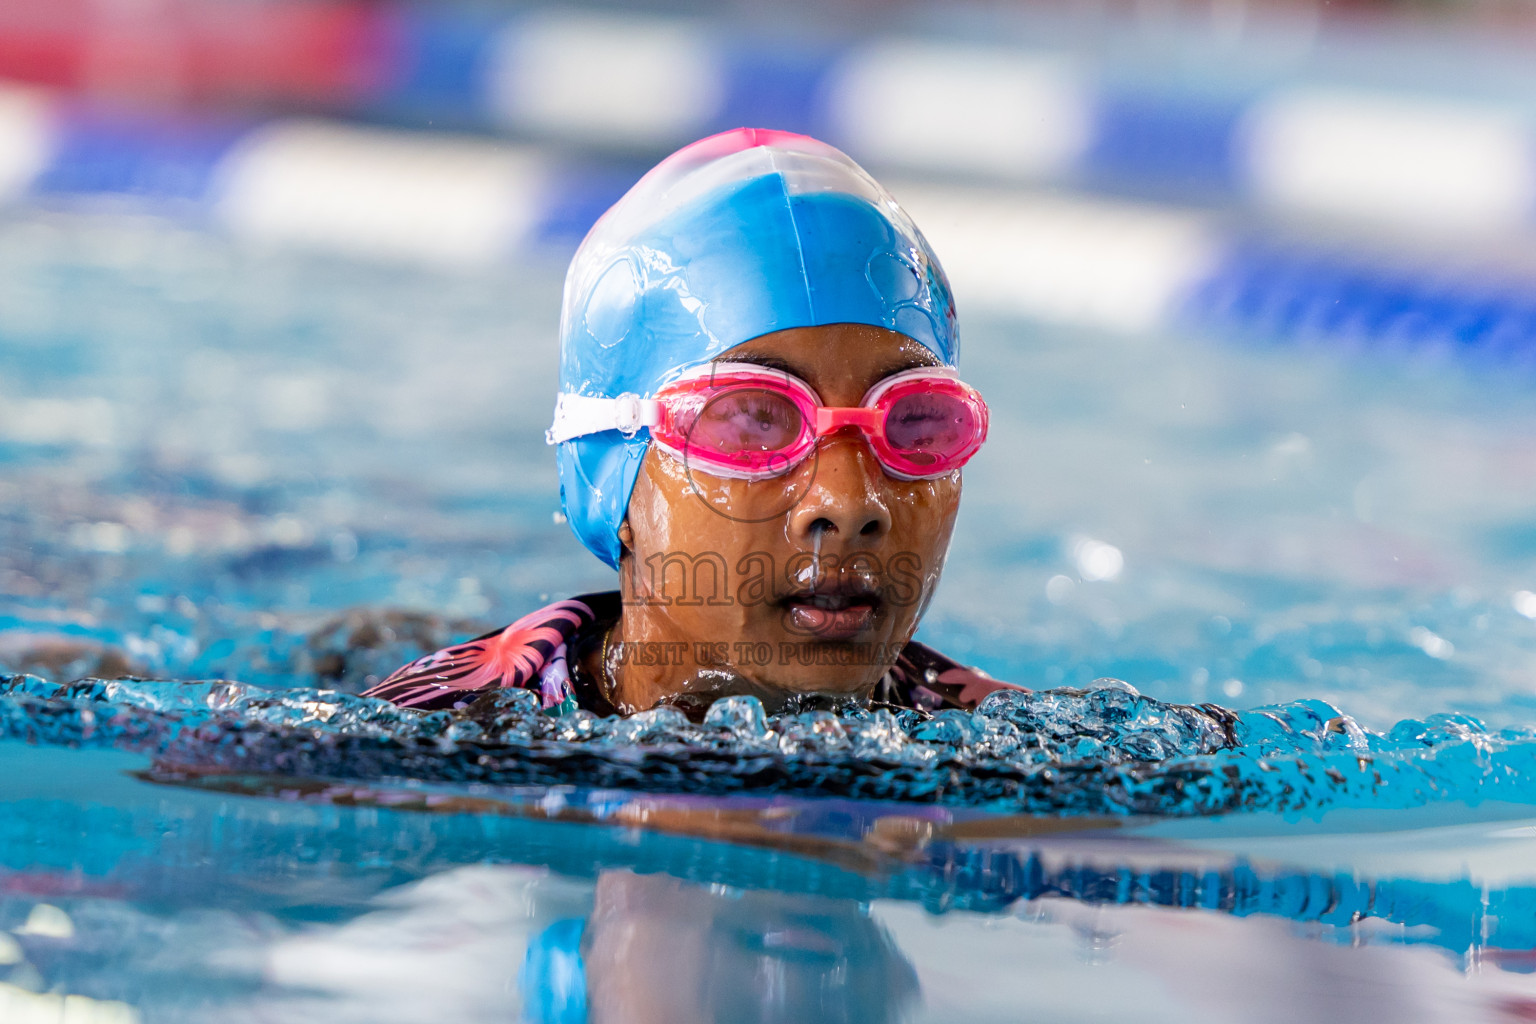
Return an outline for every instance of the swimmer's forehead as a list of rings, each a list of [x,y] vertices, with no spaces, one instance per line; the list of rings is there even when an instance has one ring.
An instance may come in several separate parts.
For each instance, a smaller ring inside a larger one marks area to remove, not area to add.
[[[740,344],[714,358],[711,363],[749,363],[802,379],[812,376],[815,368],[805,359],[785,350],[787,346],[781,335],[770,334]],[[899,339],[899,345],[877,358],[873,364],[873,378],[879,379],[914,368],[943,365],[941,360],[916,340],[888,332]],[[835,335],[828,336],[828,328],[802,328],[792,332],[809,331],[819,332],[818,341],[827,344],[858,345],[858,338],[840,339]],[[861,326],[861,330],[879,330]]]

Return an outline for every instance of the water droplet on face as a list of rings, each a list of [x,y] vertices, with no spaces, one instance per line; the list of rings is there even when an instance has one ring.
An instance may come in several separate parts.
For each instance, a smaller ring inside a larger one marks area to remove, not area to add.
[[[811,593],[815,595],[820,573],[822,542],[826,528],[824,524],[819,521],[817,523],[813,523],[811,529],[813,541],[812,551],[813,559],[810,570],[811,578],[810,583]]]

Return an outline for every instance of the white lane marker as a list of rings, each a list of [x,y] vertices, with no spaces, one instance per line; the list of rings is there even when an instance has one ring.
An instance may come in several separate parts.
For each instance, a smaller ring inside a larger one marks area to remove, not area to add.
[[[53,104],[45,91],[0,82],[0,202],[10,202],[22,196],[48,164],[55,147]]]
[[[1517,113],[1495,107],[1364,93],[1306,88],[1282,92],[1257,103],[1245,117],[1239,136],[1239,158],[1250,189],[1258,198],[1280,207],[1433,230],[1510,231],[1526,225],[1536,201],[1536,147],[1530,125]]]
[[[1080,74],[1066,60],[1041,55],[949,45],[891,41],[869,44],[846,57],[835,71],[829,90],[829,114],[835,127],[833,140],[862,163],[987,174],[1015,178],[1054,175],[1072,168],[1093,139],[1091,96]]]
[[[962,189],[897,183],[893,192],[928,237],[949,275],[961,313],[978,308],[1061,323],[1140,333],[1165,325],[1183,297],[1215,271],[1223,251],[1217,233],[1200,215],[1164,207],[984,189]]]
[[[497,142],[354,127],[316,121],[284,121],[265,126],[241,141],[220,165],[216,208],[219,219],[238,236],[260,241],[299,245],[366,257],[461,265],[492,262],[521,247],[539,217],[544,184],[541,159],[525,150]]]

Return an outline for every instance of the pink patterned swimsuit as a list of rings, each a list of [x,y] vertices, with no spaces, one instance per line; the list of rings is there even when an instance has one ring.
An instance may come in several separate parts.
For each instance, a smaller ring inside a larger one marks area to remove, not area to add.
[[[365,693],[405,707],[426,710],[466,707],[485,691],[509,686],[537,691],[547,714],[562,714],[580,707],[603,714],[614,712],[594,686],[586,684],[576,669],[580,651],[618,619],[621,609],[619,592],[603,592],[560,601],[540,609],[503,628],[441,650],[404,666]],[[909,642],[876,688],[874,699],[882,703],[931,711],[947,708],[972,709],[986,695],[998,689],[1019,689],[958,664],[919,642]]]

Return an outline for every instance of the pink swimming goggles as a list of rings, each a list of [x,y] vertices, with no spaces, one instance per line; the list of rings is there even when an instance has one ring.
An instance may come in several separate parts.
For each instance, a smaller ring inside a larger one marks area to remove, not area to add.
[[[887,474],[905,480],[935,478],[959,469],[975,454],[987,436],[989,413],[982,396],[945,367],[924,367],[896,373],[878,382],[855,408],[824,407],[812,387],[790,374],[751,363],[715,363],[702,366],[663,386],[652,400],[626,394],[613,399],[562,393],[557,404],[554,424],[545,436],[550,444],[615,428],[631,436],[645,426],[658,446],[695,469],[720,477],[758,481],[787,473],[810,457],[820,437],[857,427]]]

